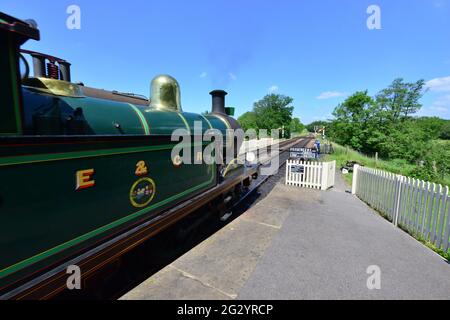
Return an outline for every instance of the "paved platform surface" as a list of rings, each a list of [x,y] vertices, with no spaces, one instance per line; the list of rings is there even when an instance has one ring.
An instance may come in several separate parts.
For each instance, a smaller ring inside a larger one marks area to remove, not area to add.
[[[326,192],[284,186],[281,180],[268,196],[237,219],[208,239],[125,295],[121,299],[318,299],[450,299],[450,264],[432,251],[379,216],[357,198],[346,192],[348,188],[338,175],[335,188]],[[381,290],[368,290],[366,283],[369,276],[366,271],[370,265],[378,265],[381,270]]]

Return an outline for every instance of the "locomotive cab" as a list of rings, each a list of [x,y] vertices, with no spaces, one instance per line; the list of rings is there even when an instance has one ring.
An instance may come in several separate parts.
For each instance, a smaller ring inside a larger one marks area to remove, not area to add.
[[[0,75],[0,84],[1,88],[0,93],[0,135],[18,135],[22,134],[22,125],[23,117],[22,98],[20,92],[20,82],[21,78],[20,69],[20,59],[22,59],[19,50],[21,45],[30,39],[39,40],[40,36],[39,31],[34,23],[30,21],[23,21],[0,12],[0,69],[2,71]]]

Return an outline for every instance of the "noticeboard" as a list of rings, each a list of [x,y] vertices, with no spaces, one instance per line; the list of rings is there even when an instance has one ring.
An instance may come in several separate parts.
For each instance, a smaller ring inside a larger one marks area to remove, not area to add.
[[[293,159],[311,159],[316,158],[316,150],[308,148],[290,148],[290,158]]]

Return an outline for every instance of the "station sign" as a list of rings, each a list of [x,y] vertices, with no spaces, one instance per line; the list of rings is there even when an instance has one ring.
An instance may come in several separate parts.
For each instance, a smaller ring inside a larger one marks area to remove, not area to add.
[[[290,172],[292,173],[303,174],[305,173],[305,169],[304,166],[300,165],[293,165],[292,167],[291,165],[291,170]]]

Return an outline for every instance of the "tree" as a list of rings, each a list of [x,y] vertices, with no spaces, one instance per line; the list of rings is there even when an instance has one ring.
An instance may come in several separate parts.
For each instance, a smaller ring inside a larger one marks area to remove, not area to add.
[[[430,139],[442,139],[442,136],[445,136],[445,127],[450,121],[446,120],[436,117],[421,117],[416,119],[415,119],[417,126],[419,126],[422,130],[426,131],[429,136]]]
[[[442,128],[441,131],[439,138],[442,139],[446,140],[450,140],[450,120],[446,120],[445,123]]]
[[[350,146],[357,150],[364,150],[366,145],[365,144],[367,140],[369,119],[372,111],[374,102],[372,98],[369,96],[367,91],[359,91],[349,97],[333,111],[333,115],[335,118],[333,125],[333,130],[334,134],[333,137],[337,142],[347,146]]]
[[[444,181],[450,175],[450,143],[438,139],[448,139],[450,135],[450,121],[434,117],[426,117],[416,118],[412,117],[422,107],[419,101],[425,92],[423,79],[413,83],[407,83],[400,79],[395,79],[389,87],[381,91],[373,98],[368,95],[367,91],[357,92],[336,107],[333,114],[335,118],[331,122],[331,138],[338,143],[348,146],[367,154],[373,154],[377,151],[381,158],[394,160],[398,163],[407,162],[416,166],[408,174],[414,177],[430,181]]]
[[[256,114],[253,112],[246,112],[238,118],[238,121],[244,131],[246,131],[250,129],[258,129],[256,122]]]
[[[262,99],[254,103],[253,111],[256,117],[256,125],[258,129],[267,129],[269,134],[271,129],[278,129],[285,128],[285,136],[289,136],[289,127],[291,123],[294,107],[292,106],[293,98],[284,95],[276,94],[269,94]]]
[[[424,80],[419,80],[414,83],[405,83],[402,77],[394,80],[390,86],[377,94],[376,99],[377,106],[385,113],[387,120],[392,121],[396,121],[400,119],[404,120],[409,116],[418,112],[422,106],[419,101],[425,92],[424,90],[425,82]]]
[[[299,118],[293,118],[290,125],[290,132],[293,133],[300,133],[304,131],[305,129],[305,127],[301,122]]]
[[[382,157],[390,159],[405,159],[411,163],[416,163],[423,160],[425,155],[429,152],[431,143],[429,136],[426,131],[419,127],[414,119],[409,119],[402,122],[392,123],[386,130],[387,134],[384,135],[382,140],[379,142],[377,150]]]

